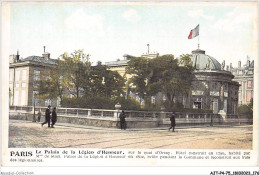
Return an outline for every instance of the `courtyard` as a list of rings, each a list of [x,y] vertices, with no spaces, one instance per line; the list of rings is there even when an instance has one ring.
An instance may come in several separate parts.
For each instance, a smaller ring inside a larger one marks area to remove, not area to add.
[[[42,128],[40,123],[34,123],[30,121],[18,120],[9,120],[9,147],[12,148],[103,148],[101,149],[114,148],[118,149],[120,148],[131,149],[135,148],[148,149],[252,149],[253,125],[233,126],[217,126],[209,127],[211,126],[195,127],[179,127],[177,126],[175,132],[168,131],[168,127],[162,128],[148,128],[136,129],[132,128],[124,130],[113,128],[104,128],[63,123],[57,123],[55,128],[48,128],[46,124]]]

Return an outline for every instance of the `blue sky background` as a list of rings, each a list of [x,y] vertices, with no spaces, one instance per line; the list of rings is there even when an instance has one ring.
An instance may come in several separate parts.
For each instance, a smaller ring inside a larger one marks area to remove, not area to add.
[[[182,54],[191,53],[192,50],[197,49],[198,37],[189,40],[188,36],[191,29],[195,28],[197,24],[200,24],[200,48],[206,50],[206,54],[210,55],[216,58],[220,63],[225,60],[228,65],[231,61],[235,67],[240,59],[243,65],[246,61],[247,55],[252,59],[257,59],[257,8],[256,3],[249,2],[231,3],[198,3],[135,3],[130,3],[34,3],[10,3],[10,54],[14,54],[18,49],[22,58],[34,55],[41,55],[43,52],[43,46],[46,46],[46,51],[51,53],[51,58],[56,58],[66,51],[71,52],[78,49],[84,49],[84,52],[91,55],[91,61],[94,65],[98,60],[103,62],[121,59],[126,54],[137,56],[147,52],[147,44],[150,43],[150,52],[159,52],[160,55],[167,54],[172,54],[177,57]]]

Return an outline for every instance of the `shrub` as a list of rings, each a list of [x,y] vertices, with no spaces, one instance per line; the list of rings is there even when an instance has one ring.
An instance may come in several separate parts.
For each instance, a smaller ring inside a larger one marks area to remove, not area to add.
[[[238,114],[241,115],[252,115],[253,113],[252,109],[251,109],[250,105],[243,104],[245,105],[240,105],[238,108]]]
[[[99,109],[113,109],[114,107],[114,103],[111,99],[104,97],[81,97],[77,98],[64,98],[63,103],[62,101],[62,106],[65,107],[78,108],[82,108]]]
[[[115,109],[115,104],[117,104],[119,102],[121,105],[121,109],[128,110],[141,110],[140,105],[136,100],[132,99],[125,99],[124,97],[120,97],[115,99],[111,99],[106,97],[80,97],[78,98],[64,98],[62,102],[62,106],[64,107],[75,108],[81,108],[100,109]]]
[[[127,99],[123,98],[125,97],[121,97],[114,99],[114,105],[119,102],[121,105],[121,109],[128,110],[141,110],[140,103],[134,99],[131,98]]]

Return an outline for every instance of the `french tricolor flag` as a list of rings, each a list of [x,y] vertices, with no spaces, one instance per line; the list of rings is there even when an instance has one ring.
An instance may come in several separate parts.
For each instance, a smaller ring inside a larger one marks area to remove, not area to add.
[[[188,38],[189,39],[193,39],[195,37],[199,35],[199,23],[195,28],[191,30],[189,35]]]

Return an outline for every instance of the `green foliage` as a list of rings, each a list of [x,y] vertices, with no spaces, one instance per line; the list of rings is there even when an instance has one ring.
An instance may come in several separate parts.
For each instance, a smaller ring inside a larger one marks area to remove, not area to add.
[[[114,101],[114,105],[115,104],[119,102],[121,105],[121,109],[124,110],[141,110],[140,104],[139,102],[135,100],[130,98],[131,99],[126,99],[123,97],[118,97],[120,98],[116,98]]]
[[[65,88],[63,83],[61,79],[60,80],[61,76],[60,67],[59,64],[55,69],[49,70],[47,70],[41,73],[40,78],[40,80],[36,82],[39,85],[35,88],[38,92],[37,98],[38,97],[44,99],[53,99],[59,97],[61,100],[62,102],[63,98],[63,93]]]
[[[179,102],[178,101],[173,103],[170,101],[165,101],[163,104],[164,108],[165,106],[165,111],[172,111],[170,112],[175,111],[173,112],[178,111],[182,111],[184,108],[183,104]]]
[[[99,109],[113,109],[114,107],[113,101],[111,99],[104,97],[80,97],[78,98],[74,97],[72,98],[64,98],[62,105],[64,107],[81,108]]]
[[[61,72],[63,73],[63,81],[68,92],[78,98],[83,91],[87,92],[89,87],[89,79],[91,64],[89,60],[89,55],[87,55],[82,51],[84,50],[78,50],[70,54],[66,53],[62,54],[62,60],[58,60],[61,68]]]
[[[238,108],[238,114],[241,115],[248,115],[252,117],[253,117],[253,99],[251,99],[249,104],[240,105]]]
[[[42,72],[40,81],[38,82],[39,84],[38,90],[39,94],[38,97],[44,99],[48,98],[50,99],[60,97],[63,106],[72,107],[104,108],[109,108],[114,107],[113,99],[119,97],[123,94],[124,80],[119,74],[118,72],[111,71],[106,68],[106,66],[100,65],[93,67],[92,68],[89,59],[89,55],[86,55],[82,50],[78,50],[70,54],[63,53],[56,66],[50,70]],[[74,95],[74,98],[63,98],[69,95]]]
[[[160,92],[167,96],[169,105],[168,104],[165,106],[173,108],[174,104],[173,102],[175,97],[181,95],[187,95],[191,88],[192,73],[193,69],[192,67],[190,55],[182,55],[179,60],[175,59],[173,55],[165,55],[152,59],[148,59],[140,57],[132,59],[128,64],[127,73],[130,74],[134,74],[130,81],[133,85],[133,89],[140,94],[141,98],[145,99],[144,95],[149,96],[155,95]]]
[[[62,104],[63,107],[81,108],[100,109],[115,109],[115,104],[117,104],[119,102],[121,105],[121,109],[128,110],[141,110],[140,105],[137,101],[130,99],[126,99],[122,97],[114,99],[113,99],[106,97],[80,97],[78,98],[75,97],[71,98],[64,98]]]
[[[97,66],[92,68],[91,72],[90,73],[90,85],[88,93],[89,96],[94,96],[94,97],[98,96],[111,97],[119,97],[122,93],[123,95],[123,86],[125,85],[123,77],[120,76],[118,72],[114,71],[111,71],[106,68],[106,66],[100,65]]]
[[[126,69],[126,73],[131,74],[132,76],[129,81],[129,84],[133,84],[132,90],[133,90],[136,92],[144,99],[145,93],[147,93],[148,85],[148,83],[147,85],[150,76],[151,70],[151,69],[149,66],[149,61],[147,58],[141,57],[137,57],[132,59],[128,62],[128,66]]]

